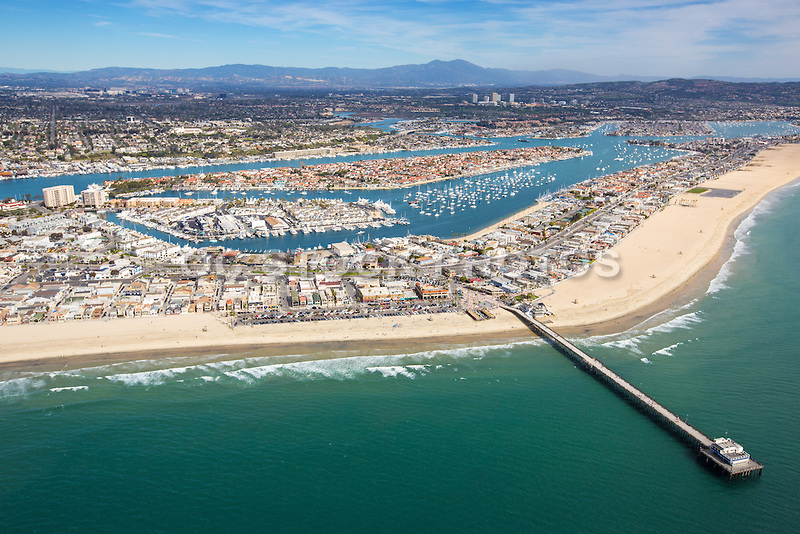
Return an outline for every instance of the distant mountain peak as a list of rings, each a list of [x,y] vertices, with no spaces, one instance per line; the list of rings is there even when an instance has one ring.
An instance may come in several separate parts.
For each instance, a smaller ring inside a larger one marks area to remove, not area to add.
[[[424,64],[412,64],[373,69],[332,67],[320,68],[278,67],[261,65],[233,64],[193,69],[159,69],[110,67],[72,73],[56,72],[30,72],[0,73],[0,84],[30,87],[125,87],[182,88],[213,91],[254,91],[270,89],[309,88],[352,89],[463,87],[493,87],[550,86],[586,83],[626,81],[654,81],[658,79],[627,76],[610,77],[563,69],[529,71],[482,67],[463,59],[444,60],[436,59]]]
[[[391,88],[482,86],[551,85],[569,83],[597,81],[603,77],[568,70],[547,71],[519,71],[495,68],[485,68],[462,59],[446,60],[435,59],[425,64],[411,64],[375,69],[340,68],[336,67],[319,68],[275,67],[260,65],[232,64],[213,67],[186,69],[158,69],[109,67],[74,73],[26,73],[2,76],[4,80],[28,85],[67,86],[108,86],[125,87],[140,86],[201,88],[208,89],[256,89],[297,87],[362,88]]]

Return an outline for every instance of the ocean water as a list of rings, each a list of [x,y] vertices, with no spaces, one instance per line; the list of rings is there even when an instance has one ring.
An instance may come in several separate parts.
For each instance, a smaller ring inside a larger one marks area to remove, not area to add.
[[[0,373],[0,532],[447,532],[472,531],[665,532],[794,532],[798,525],[800,466],[796,444],[800,442],[800,369],[797,359],[800,334],[795,285],[800,276],[800,251],[794,245],[799,232],[800,186],[790,186],[769,197],[739,227],[734,255],[701,298],[661,314],[627,333],[576,340],[589,352],[709,435],[733,437],[766,466],[762,478],[731,483],[707,471],[688,448],[537,339],[396,353],[375,349],[357,352],[286,356],[210,354],[204,357],[151,360],[58,371]]]

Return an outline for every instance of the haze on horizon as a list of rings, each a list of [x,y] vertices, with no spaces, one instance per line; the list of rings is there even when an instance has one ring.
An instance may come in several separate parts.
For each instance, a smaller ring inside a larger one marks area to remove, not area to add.
[[[0,63],[5,68],[74,71],[105,67],[194,68],[236,63],[300,67],[342,67],[375,68],[440,60],[464,59],[482,66],[522,70],[567,69],[611,76],[619,74],[668,77],[723,76],[773,78],[800,78],[800,2],[785,0],[758,2],[751,0],[430,0],[377,3],[366,0],[336,0],[316,3],[288,0],[119,0],[0,0],[4,22],[0,45],[5,52]]]

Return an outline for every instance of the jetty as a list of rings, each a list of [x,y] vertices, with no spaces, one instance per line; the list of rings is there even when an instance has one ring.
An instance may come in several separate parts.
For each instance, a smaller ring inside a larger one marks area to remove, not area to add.
[[[531,311],[509,306],[501,306],[506,310],[513,313],[540,336],[579,367],[597,379],[631,404],[698,452],[699,458],[717,472],[726,476],[730,479],[735,479],[761,475],[763,465],[750,457],[739,444],[727,438],[712,439],[640,390],[596,359],[538,320]]]

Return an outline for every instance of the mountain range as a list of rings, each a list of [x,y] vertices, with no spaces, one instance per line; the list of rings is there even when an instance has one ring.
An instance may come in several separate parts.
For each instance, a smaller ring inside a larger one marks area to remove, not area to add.
[[[515,87],[535,85],[547,86],[631,80],[644,81],[655,81],[663,78],[622,75],[616,76],[604,76],[564,69],[529,71],[482,67],[464,60],[441,61],[435,60],[425,64],[414,64],[372,69],[330,67],[326,68],[303,68],[237,64],[195,69],[157,69],[112,67],[76,72],[37,72],[0,68],[0,85],[53,88],[82,87],[96,88],[117,87],[129,88],[142,87],[222,91],[252,91],[272,89],[309,89],[313,88],[338,89],[425,88],[446,87]],[[780,81],[791,81],[715,77],[719,80],[743,82]]]

